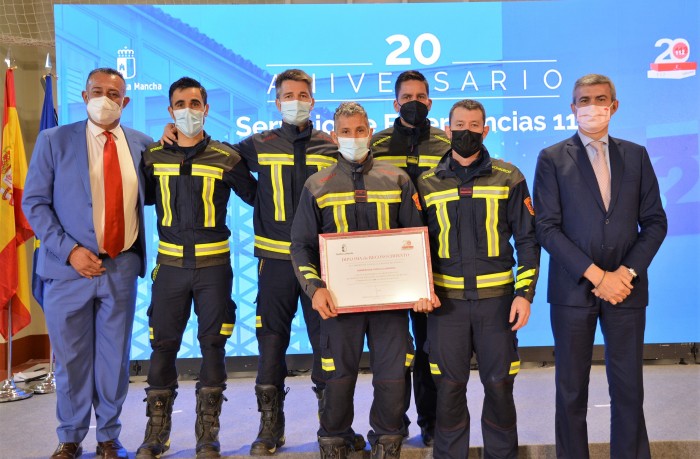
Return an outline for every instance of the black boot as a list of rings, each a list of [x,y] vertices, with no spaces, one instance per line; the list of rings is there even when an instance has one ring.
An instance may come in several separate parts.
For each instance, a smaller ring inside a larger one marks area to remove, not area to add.
[[[326,401],[325,396],[325,388],[311,387],[317,397],[318,405],[318,416],[320,422],[322,415],[325,410]],[[365,449],[366,443],[364,437],[360,434],[354,433],[352,440],[348,445],[349,451],[361,451]],[[320,443],[321,437],[318,437],[318,440]],[[324,438],[336,438],[334,437],[322,437]]]
[[[196,458],[201,459],[220,458],[220,445],[218,436],[220,428],[219,418],[223,402],[226,398],[223,395],[223,387],[201,387],[197,392],[197,404],[196,409],[197,417],[195,427],[196,441]]]
[[[348,445],[343,437],[319,437],[318,440],[319,443],[320,459],[346,459],[348,456]]]
[[[400,455],[403,437],[402,435],[383,435],[378,438],[376,443],[372,445],[371,454],[371,459],[399,459]]]
[[[143,400],[147,402],[147,410],[146,414],[149,419],[147,423],[144,440],[142,444],[138,449],[136,453],[136,459],[147,459],[158,458],[169,449],[170,444],[171,422],[171,418],[174,401],[177,395],[177,391],[168,389],[162,390],[151,389],[147,391],[147,397]]]
[[[279,390],[275,385],[256,385],[255,389],[257,400],[258,410],[261,414],[259,432],[257,437],[251,446],[250,455],[257,456],[263,456],[272,455],[276,452],[277,448],[285,444],[284,428],[285,430],[284,401],[288,391]]]

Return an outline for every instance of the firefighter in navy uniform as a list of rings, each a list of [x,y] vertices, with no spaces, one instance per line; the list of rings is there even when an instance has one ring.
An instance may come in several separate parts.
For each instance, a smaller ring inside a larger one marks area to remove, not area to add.
[[[408,315],[405,310],[357,313],[339,315],[330,295],[319,276],[319,234],[422,226],[417,194],[407,174],[394,166],[373,160],[369,150],[371,131],[365,110],[357,103],[347,102],[340,105],[334,115],[335,129],[332,135],[341,154],[336,165],[314,175],[306,182],[292,228],[292,258],[298,280],[322,319],[320,340],[323,371],[326,376],[325,409],[320,413],[319,444],[321,458],[345,458],[351,450],[354,432],[351,427],[354,415],[353,398],[365,336],[369,344],[373,375],[374,399],[370,414],[371,430],[368,435],[373,458],[399,458],[402,440],[405,433],[403,405],[406,367],[413,358],[413,347],[408,328]],[[439,302],[435,296],[432,303],[426,299],[419,300],[414,307],[418,311],[427,312],[438,306]]]
[[[255,391],[261,416],[259,432],[250,449],[250,455],[272,455],[285,442],[284,431],[285,423],[284,410],[286,367],[285,357],[290,342],[291,326],[300,300],[314,359],[311,378],[318,401],[319,412],[323,410],[325,384],[318,351],[320,319],[311,307],[311,300],[303,293],[295,276],[290,256],[291,228],[305,181],[313,174],[336,163],[337,151],[328,134],[313,128],[309,116],[313,105],[311,76],[300,70],[292,69],[280,73],[276,79],[276,104],[283,117],[282,127],[253,135],[233,146],[246,162],[251,170],[258,173],[259,186],[254,206],[255,256],[259,258],[256,326],[259,354]],[[362,450],[365,446],[364,438],[356,434],[352,449]]]
[[[475,101],[466,100],[455,103],[450,112],[450,125],[446,130],[451,142],[451,150],[444,155],[437,167],[423,174],[417,183],[429,231],[435,288],[443,306],[428,316],[428,348],[431,371],[438,386],[437,413],[433,454],[439,458],[467,458],[469,450],[469,413],[467,408],[466,391],[472,353],[476,354],[485,395],[481,419],[485,457],[516,458],[518,446],[515,405],[513,399],[513,381],[520,368],[516,332],[527,323],[538,277],[540,250],[535,238],[534,215],[529,192],[523,175],[514,165],[490,157],[482,142],[488,133],[483,105]],[[512,271],[516,261],[510,239],[514,239],[518,263],[515,277]]]
[[[153,272],[152,300],[148,313],[152,352],[146,392],[148,422],[144,441],[137,451],[136,458],[143,459],[158,457],[169,448],[172,409],[178,385],[177,380],[176,358],[190,313],[192,301],[198,318],[198,338],[202,355],[202,364],[196,388],[196,458],[220,458],[219,419],[227,377],[225,365],[225,344],[233,332],[236,305],[231,297],[233,275],[230,261],[229,230],[226,225],[227,204],[232,190],[248,204],[252,204],[256,193],[256,181],[238,154],[220,142],[214,141],[203,131],[204,119],[208,111],[206,90],[194,79],[183,77],[171,85],[169,112],[175,121],[179,142],[172,145],[151,144],[143,154],[142,169],[146,179],[146,204],[155,205],[159,238],[157,264]]]
[[[396,80],[394,108],[399,114],[392,126],[372,136],[371,148],[374,159],[378,161],[385,161],[406,171],[415,186],[419,175],[436,166],[450,144],[445,132],[432,126],[427,118],[432,102],[429,96],[429,85],[424,75],[413,69],[400,74]],[[410,311],[410,316],[416,351],[413,366],[413,386],[417,415],[417,422],[421,429],[421,436],[425,446],[431,446],[433,442],[437,392],[430,370],[427,354],[423,349],[427,333],[427,316]],[[407,381],[405,411],[409,409],[411,396],[411,371],[406,372]],[[405,416],[406,423],[410,425],[410,420]]]

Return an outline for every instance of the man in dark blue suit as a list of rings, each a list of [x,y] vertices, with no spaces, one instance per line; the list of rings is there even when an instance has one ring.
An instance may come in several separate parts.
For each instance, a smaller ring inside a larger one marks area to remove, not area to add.
[[[537,239],[550,255],[548,300],[551,305],[551,321],[555,344],[556,382],[556,414],[555,421],[557,458],[589,458],[586,420],[589,379],[595,330],[599,320],[605,343],[605,360],[611,400],[611,430],[610,453],[612,458],[650,458],[650,451],[643,410],[643,348],[648,292],[648,267],[666,235],[667,223],[660,196],[659,187],[648,153],[643,146],[610,137],[608,133],[609,120],[619,107],[613,82],[603,75],[589,74],[577,80],[573,93],[572,111],[576,114],[579,130],[573,137],[543,150],[538,157],[534,186]]]
[[[42,131],[37,140],[28,171],[22,206],[29,222],[41,242],[35,269],[43,282],[43,303],[47,326],[56,359],[57,409],[59,445],[51,457],[59,459],[71,459],[82,455],[81,443],[88,431],[93,406],[96,420],[97,453],[105,459],[129,457],[119,441],[121,426],[119,417],[128,389],[130,343],[135,310],[137,276],[143,276],[145,269],[145,243],[143,219],[144,187],[138,167],[142,152],[152,140],[144,134],[120,125],[121,110],[129,103],[124,78],[115,69],[99,68],[90,73],[82,96],[87,106],[88,120]]]

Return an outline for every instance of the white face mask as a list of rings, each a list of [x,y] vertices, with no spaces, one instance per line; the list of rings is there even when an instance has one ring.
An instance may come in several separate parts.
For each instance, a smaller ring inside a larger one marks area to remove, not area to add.
[[[361,162],[367,155],[369,150],[368,145],[369,145],[370,137],[355,138],[349,137],[337,137],[339,153],[347,160],[353,162]]]
[[[298,126],[306,123],[310,119],[311,102],[305,102],[297,100],[290,101],[284,101],[280,102],[282,117],[284,121],[290,124]]]
[[[609,106],[600,106],[592,104],[582,107],[578,107],[576,111],[577,121],[580,128],[589,133],[594,134],[598,133],[606,129],[609,124],[611,115],[610,111],[612,104]]]
[[[90,99],[87,104],[87,111],[91,120],[95,123],[102,125],[109,125],[119,119],[123,108],[106,96],[101,96]]]
[[[182,109],[173,110],[173,114],[175,121],[176,128],[187,137],[190,138],[196,137],[203,129],[205,115],[203,111],[199,111],[188,108],[184,108]]]

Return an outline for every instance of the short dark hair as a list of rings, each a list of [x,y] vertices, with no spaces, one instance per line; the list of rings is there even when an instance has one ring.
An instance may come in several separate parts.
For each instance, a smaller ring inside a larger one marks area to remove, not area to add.
[[[93,75],[97,73],[101,73],[109,75],[113,75],[118,77],[126,84],[123,76],[120,72],[115,69],[107,67],[100,67],[102,68],[97,68],[91,71],[88,75],[86,81],[86,89],[89,82]]]
[[[604,75],[598,74],[587,74],[578,79],[575,83],[573,91],[572,99],[574,104],[576,104],[575,94],[577,89],[582,86],[588,86],[602,84],[607,84],[610,88],[612,102],[616,100],[616,89],[614,84],[610,78]]]
[[[176,90],[191,88],[195,88],[200,90],[204,105],[208,104],[207,103],[207,93],[205,88],[196,80],[190,77],[183,77],[172,83],[169,89],[169,102],[172,106],[172,96]]]
[[[484,107],[481,103],[475,100],[468,99],[464,99],[455,103],[450,110],[449,115],[449,120],[451,124],[453,114],[456,108],[462,108],[468,110],[480,110],[482,114],[482,120],[485,125],[486,114]]]
[[[276,90],[276,98],[279,99],[281,94],[281,86],[284,81],[289,80],[303,82],[308,85],[309,93],[311,96],[312,92],[313,80],[307,73],[302,70],[298,69],[288,69],[277,75],[275,82]]]
[[[400,88],[403,82],[412,80],[419,81],[424,83],[426,88],[426,93],[429,97],[429,84],[425,76],[421,73],[415,70],[409,70],[401,73],[398,77],[395,84],[395,96],[398,101]]]

